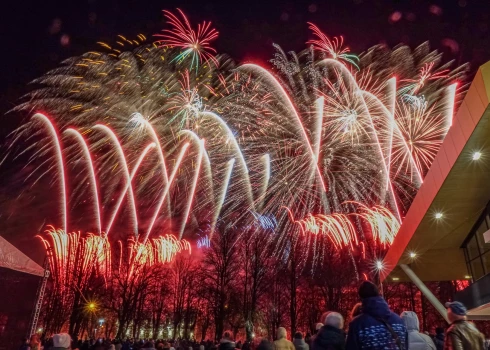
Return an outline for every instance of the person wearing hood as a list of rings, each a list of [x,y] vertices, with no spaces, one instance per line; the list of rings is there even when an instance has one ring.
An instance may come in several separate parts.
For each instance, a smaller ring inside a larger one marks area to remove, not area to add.
[[[293,344],[296,350],[309,350],[309,346],[305,341],[301,332],[296,332],[293,339]]]
[[[350,322],[349,327],[346,345],[346,350],[355,350],[359,349],[374,350],[394,349],[403,350],[408,350],[408,334],[402,319],[390,310],[388,304],[380,294],[377,286],[367,280],[360,285],[358,293],[362,303],[361,315],[359,315]]]
[[[324,326],[321,327],[316,336],[312,344],[312,350],[345,350],[345,333],[343,330],[344,320],[341,314],[336,312],[329,312],[326,316],[324,322]]]
[[[408,350],[436,350],[435,344],[429,336],[419,332],[420,328],[419,321],[418,317],[416,313],[412,311],[405,311],[400,315],[404,323],[408,333]]]
[[[295,348],[292,342],[287,339],[287,332],[285,328],[280,326],[277,330],[277,339],[278,340],[274,341],[273,346],[274,350],[295,350]]]
[[[235,348],[235,342],[232,340],[230,331],[225,331],[218,347],[218,350],[234,350]]]

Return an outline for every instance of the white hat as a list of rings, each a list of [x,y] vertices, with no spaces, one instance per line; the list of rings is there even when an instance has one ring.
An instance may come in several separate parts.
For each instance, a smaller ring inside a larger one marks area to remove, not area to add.
[[[69,334],[65,333],[61,333],[59,334],[55,334],[53,337],[53,343],[54,347],[69,349],[71,346],[71,338]]]

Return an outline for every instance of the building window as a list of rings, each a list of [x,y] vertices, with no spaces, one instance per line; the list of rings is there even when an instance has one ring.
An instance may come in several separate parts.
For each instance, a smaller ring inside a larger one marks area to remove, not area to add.
[[[490,203],[489,203],[479,218],[461,247],[464,248],[465,257],[469,273],[472,277],[473,281],[477,280],[487,274],[490,274],[490,242],[485,244],[484,233],[490,229]]]

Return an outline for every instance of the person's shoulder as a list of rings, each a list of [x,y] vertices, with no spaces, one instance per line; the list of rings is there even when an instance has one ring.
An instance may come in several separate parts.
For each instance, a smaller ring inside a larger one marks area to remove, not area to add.
[[[353,325],[355,325],[361,323],[371,317],[366,314],[362,313],[352,319],[349,324],[349,327]]]
[[[401,317],[396,313],[392,311],[390,311],[390,319],[397,322],[404,324],[404,323]]]

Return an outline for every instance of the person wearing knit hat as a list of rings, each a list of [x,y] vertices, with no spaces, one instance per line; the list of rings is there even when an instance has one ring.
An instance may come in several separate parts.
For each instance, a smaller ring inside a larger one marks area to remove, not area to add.
[[[389,349],[408,350],[408,334],[404,323],[400,316],[391,311],[387,303],[381,295],[377,286],[373,282],[365,281],[359,286],[358,293],[362,305],[360,314],[350,322],[349,327],[346,345],[346,350],[365,349],[376,350]]]
[[[361,300],[366,299],[364,298],[376,297],[380,296],[379,290],[377,286],[371,282],[369,281],[363,281],[360,286],[358,290],[358,293]]]
[[[61,333],[59,334],[55,334],[53,337],[53,350],[60,350],[71,349],[71,338],[69,334],[65,333]]]

